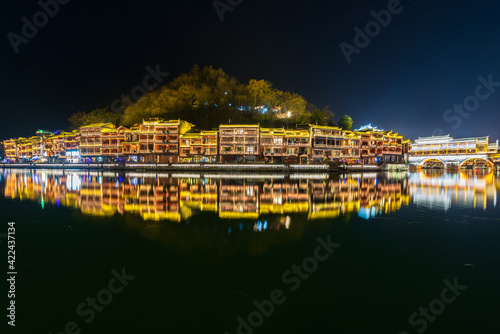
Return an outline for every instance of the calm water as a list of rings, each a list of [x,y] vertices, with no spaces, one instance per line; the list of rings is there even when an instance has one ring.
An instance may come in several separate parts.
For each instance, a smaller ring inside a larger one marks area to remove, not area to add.
[[[500,314],[500,219],[497,198],[500,187],[499,174],[430,172],[335,175],[322,174],[290,175],[172,174],[37,170],[0,170],[0,207],[3,229],[0,233],[7,233],[7,221],[16,221],[17,310],[16,333],[64,333],[66,324],[74,320],[81,333],[399,333],[497,333]],[[123,284],[112,277],[123,269],[131,278]],[[455,281],[467,289],[442,291]],[[277,302],[264,302],[261,312],[255,304],[272,298]],[[427,308],[431,305],[428,315],[418,314],[420,307]],[[97,298],[94,311],[87,297]],[[336,246],[327,249],[328,239]],[[1,239],[6,254],[6,239]]]

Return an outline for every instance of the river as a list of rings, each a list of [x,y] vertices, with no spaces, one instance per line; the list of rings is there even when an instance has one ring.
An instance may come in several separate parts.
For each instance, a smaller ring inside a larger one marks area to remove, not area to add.
[[[497,200],[500,184],[498,172],[477,171],[448,173],[440,170],[416,173],[300,174],[243,174],[219,173],[203,174],[0,169],[0,211],[2,215],[2,246],[7,254],[7,222],[16,222],[16,328],[24,333],[246,333],[481,333],[497,327],[500,273],[500,218]]]

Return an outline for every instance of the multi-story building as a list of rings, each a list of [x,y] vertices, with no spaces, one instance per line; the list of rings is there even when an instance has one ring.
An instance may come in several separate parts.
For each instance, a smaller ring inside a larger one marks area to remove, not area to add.
[[[218,161],[218,131],[202,131],[199,133],[186,133],[180,136],[180,162],[188,162],[209,163]]]
[[[219,131],[201,131],[203,154],[206,162],[218,162],[218,143]]]
[[[308,129],[302,129],[288,130],[288,128],[285,132],[285,154],[287,163],[298,163],[302,164],[307,163],[308,158],[310,153],[310,135]]]
[[[200,133],[186,133],[180,136],[180,152],[179,154],[180,162],[201,162],[203,158],[202,147],[202,138]]]
[[[16,161],[25,162],[29,162],[32,158],[32,142],[31,138],[19,138],[17,144],[17,157]]]
[[[124,157],[123,150],[123,142],[125,142],[125,133],[128,129],[123,126],[116,128],[104,128],[101,133],[102,137],[101,144],[102,146],[101,151],[104,161],[109,162],[115,161],[120,158]]]
[[[361,140],[361,158],[364,164],[376,164],[380,162],[383,158],[383,132],[378,130],[372,129],[374,130],[365,129],[367,130],[357,131],[355,132],[360,136]]]
[[[42,136],[34,136],[36,137],[32,137],[32,160],[35,161],[41,161],[43,157],[44,139]]]
[[[260,128],[260,146],[262,154],[263,159],[268,162],[275,163],[282,163],[287,156],[286,143],[286,134],[284,128]]]
[[[349,164],[381,164],[385,162],[403,162],[407,160],[410,148],[410,140],[404,140],[402,135],[389,131],[380,130],[370,125],[354,131],[345,131],[337,127],[314,125],[308,127],[292,129],[274,128],[262,128],[258,125],[221,125],[217,131],[188,132],[195,125],[181,120],[166,121],[157,117],[127,129],[122,126],[117,128],[111,123],[90,124],[72,132],[57,131],[53,133],[39,130],[34,137],[8,140],[4,142],[6,158],[14,161],[77,162],[79,157],[88,162],[108,162],[124,157],[126,161],[175,163],[179,161],[208,163],[220,161],[229,162],[265,161],[275,163],[305,164],[310,160],[321,161],[337,161]],[[487,143],[485,150],[490,153],[496,148]]]
[[[63,132],[64,138],[65,151],[66,161],[64,162],[71,163],[78,163],[80,158],[80,130],[74,130],[71,132]]]
[[[55,157],[54,162],[62,162],[62,163],[66,162],[66,151],[65,136],[63,133],[57,132],[59,133],[53,136],[54,140],[54,146],[53,151],[54,149]]]
[[[127,161],[139,162],[140,143],[139,139],[140,135],[140,130],[139,126],[133,126],[129,129],[124,131],[125,138],[122,144],[123,155],[125,156]]]
[[[383,138],[383,146],[382,150],[383,156],[383,161],[388,162],[399,162],[397,163],[403,162],[404,158],[403,142],[404,141],[403,136],[398,134],[390,131],[384,133]]]
[[[81,156],[85,161],[98,162],[102,162],[102,136],[103,132],[111,131],[116,127],[111,123],[97,123],[86,126],[80,128],[81,133],[80,140],[80,152]]]
[[[3,143],[5,154],[5,158],[10,161],[15,162],[17,161],[17,144],[18,140],[16,139],[11,139],[9,140],[5,140]]]
[[[191,129],[194,125],[188,122],[180,120],[168,121],[158,118],[152,118],[148,121],[144,121],[139,126],[140,133],[139,138],[139,153],[143,162],[157,162],[174,163],[179,161],[179,142],[180,136]]]
[[[312,149],[311,158],[313,160],[340,160],[343,150],[344,135],[342,129],[337,127],[310,125],[310,132]]]
[[[372,126],[371,124],[356,130],[355,134],[360,137],[361,141],[360,155],[361,159],[364,164],[380,164],[387,162],[401,163],[405,161],[405,147],[407,153],[409,146],[409,140],[404,140],[402,135],[400,135],[391,131],[385,131]]]
[[[349,164],[357,164],[361,162],[361,156],[360,158],[361,148],[361,137],[354,132],[350,131],[345,131],[344,136],[343,144],[342,146],[343,148],[341,156],[342,162]]]
[[[54,162],[56,155],[56,149],[55,149],[57,142],[57,137],[54,137],[54,135],[51,135],[46,137],[42,138],[43,141],[42,146],[43,153],[42,154],[42,162],[50,162],[48,163]]]
[[[219,143],[220,147],[219,152],[221,162],[232,162],[244,160],[247,161],[253,161],[257,160],[260,154],[259,135],[259,125],[233,125],[221,125],[219,128],[219,135],[220,139]]]

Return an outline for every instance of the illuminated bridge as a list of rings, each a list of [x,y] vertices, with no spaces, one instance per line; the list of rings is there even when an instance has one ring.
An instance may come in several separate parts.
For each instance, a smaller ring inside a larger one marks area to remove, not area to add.
[[[417,168],[459,168],[482,167],[494,167],[492,160],[493,156],[498,154],[498,142],[491,144],[489,142],[489,137],[478,137],[455,139],[449,136],[441,136],[425,137],[417,139],[411,147],[409,161],[410,167]]]

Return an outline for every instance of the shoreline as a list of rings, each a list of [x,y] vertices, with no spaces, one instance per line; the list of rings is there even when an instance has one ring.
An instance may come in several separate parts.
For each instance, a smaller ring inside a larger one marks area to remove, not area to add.
[[[127,171],[173,171],[177,172],[184,171],[207,172],[271,172],[293,173],[300,172],[336,172],[340,173],[366,171],[408,171],[408,166],[400,164],[398,165],[382,165],[378,166],[370,165],[355,165],[343,166],[340,168],[332,168],[328,165],[324,164],[318,165],[297,165],[275,164],[195,164],[192,163],[188,164],[179,163],[175,164],[121,164],[75,164],[39,163],[35,164],[31,163],[21,164],[23,163],[10,164],[0,164],[0,168],[13,169],[83,169]]]

